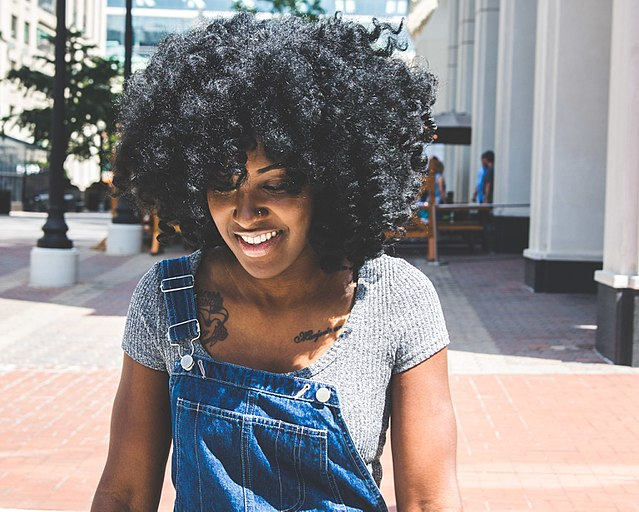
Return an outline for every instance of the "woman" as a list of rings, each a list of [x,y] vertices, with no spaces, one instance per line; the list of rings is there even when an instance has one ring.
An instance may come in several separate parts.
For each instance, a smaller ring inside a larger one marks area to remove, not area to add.
[[[448,339],[438,298],[426,276],[401,260],[382,255],[384,233],[405,220],[422,178],[421,146],[432,136],[431,110],[435,81],[431,74],[391,57],[399,45],[391,27],[376,22],[371,31],[337,17],[312,23],[289,17],[260,21],[249,15],[241,14],[163,41],[147,68],[129,82],[122,107],[122,136],[116,159],[115,186],[164,220],[165,236],[179,226],[180,235],[200,249],[188,257],[158,263],[143,277],[133,295],[123,341],[125,355],[121,380],[114,404],[108,460],[93,502],[93,510],[156,510],[170,445],[173,439],[172,475],[177,494],[175,510],[189,510],[387,510],[378,488],[382,476],[380,458],[390,417],[398,511],[461,509],[455,474],[456,430],[448,386],[446,351]]]

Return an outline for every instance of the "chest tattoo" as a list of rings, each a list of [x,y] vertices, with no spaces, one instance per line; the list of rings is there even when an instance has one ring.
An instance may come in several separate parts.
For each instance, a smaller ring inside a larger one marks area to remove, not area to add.
[[[311,330],[302,331],[296,336],[292,339],[296,343],[301,343],[306,341],[310,341],[317,342],[321,338],[329,334],[339,331],[342,327],[342,325],[339,325],[335,327],[329,327],[323,330],[319,330],[315,331]]]
[[[201,341],[205,346],[209,346],[213,345],[219,341],[225,340],[228,336],[228,332],[225,325],[229,316],[227,309],[223,305],[223,299],[220,293],[215,291],[198,290],[196,296],[197,307],[200,319],[201,335]]]

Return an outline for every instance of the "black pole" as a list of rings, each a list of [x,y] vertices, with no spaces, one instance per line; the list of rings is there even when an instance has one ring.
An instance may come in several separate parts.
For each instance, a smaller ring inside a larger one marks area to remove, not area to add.
[[[125,29],[124,42],[125,50],[124,73],[124,82],[125,88],[132,72],[133,29],[132,18],[132,0],[126,0]],[[136,214],[130,206],[125,197],[118,198],[118,203],[112,222],[118,224],[137,224],[139,220]]]
[[[57,0],[56,9],[55,72],[53,94],[53,111],[49,179],[49,207],[47,220],[43,227],[44,236],[38,240],[37,246],[45,248],[68,249],[73,247],[73,242],[65,236],[68,229],[64,219],[64,162],[66,158],[65,111],[66,67],[65,61],[67,33],[66,28],[66,0]]]
[[[132,0],[126,0],[125,29],[124,41],[125,49],[124,77],[126,85],[132,71],[132,59],[133,37],[132,10]]]

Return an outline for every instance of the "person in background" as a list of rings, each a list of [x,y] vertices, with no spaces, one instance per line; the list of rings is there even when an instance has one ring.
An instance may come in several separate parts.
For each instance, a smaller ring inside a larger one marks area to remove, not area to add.
[[[477,173],[477,185],[472,197],[472,202],[485,203],[492,203],[494,184],[494,152],[490,150],[485,152],[481,156],[481,166]]]
[[[443,176],[445,165],[434,155],[429,163],[429,172],[434,173],[435,177],[435,196],[436,204],[445,204],[447,200],[446,193],[446,185],[445,180]]]
[[[447,202],[446,191],[446,184],[443,176],[444,168],[444,164],[434,155],[430,157],[428,164],[428,176],[434,176],[435,184],[435,198],[436,204],[444,204]],[[428,207],[430,199],[428,190],[425,190],[420,196],[416,204],[417,207]],[[428,210],[420,208],[417,213],[420,220],[424,223],[428,223]],[[439,211],[437,219],[442,219]]]

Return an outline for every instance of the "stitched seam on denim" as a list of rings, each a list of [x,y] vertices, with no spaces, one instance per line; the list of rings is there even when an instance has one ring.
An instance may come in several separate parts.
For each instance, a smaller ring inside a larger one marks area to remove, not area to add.
[[[337,495],[333,497],[336,499],[336,504],[340,506],[340,509],[346,511],[346,506],[345,508],[344,500],[341,495],[336,481],[331,473],[327,473],[328,481],[329,479],[329,484],[332,490]]]
[[[339,490],[337,483],[332,475],[329,471],[329,467],[328,446],[328,442],[324,442],[322,452],[324,460],[323,463],[325,473],[330,489],[333,494],[333,498],[342,510],[346,510],[344,505],[344,501]]]
[[[388,512],[386,505],[382,506],[384,502],[380,491],[366,467],[352,440],[345,423],[340,413],[338,416],[338,423],[340,427],[341,437],[346,446],[348,455],[354,464],[362,479],[372,494],[376,501],[376,508],[381,512]]]
[[[283,507],[283,492],[281,475],[281,471],[279,463],[278,450],[278,445],[279,435],[281,431],[280,429],[277,429],[274,452],[275,452],[275,464],[277,469],[277,473],[279,489],[280,504],[279,509],[281,510]]]
[[[253,492],[252,479],[252,459],[250,455],[251,451],[249,448],[251,438],[254,439],[255,435],[252,423],[250,419],[255,407],[255,393],[251,390],[247,390],[244,401],[245,407],[245,413],[237,413],[243,415],[242,432],[242,436],[246,435],[246,444],[245,442],[247,463],[246,464],[248,479],[248,486],[245,492],[250,494],[251,500],[247,506],[247,510],[251,510],[255,508],[255,493]]]
[[[176,453],[175,461],[176,467],[175,477],[175,481],[176,493],[178,488],[178,483],[180,479],[181,442],[180,441],[181,437],[179,435],[180,430],[182,421],[181,408],[179,407],[180,399],[179,397],[176,404],[176,431],[174,434],[175,449]],[[181,505],[182,499],[181,492],[177,493],[176,505],[179,504]]]
[[[227,419],[239,422],[246,420],[254,424],[259,424],[276,429],[280,429],[285,431],[300,432],[305,436],[327,438],[327,431],[289,423],[271,418],[239,413],[217,408],[213,406],[195,403],[181,398],[177,398],[182,408],[193,410],[198,410],[203,414]]]
[[[304,482],[301,467],[301,447],[300,432],[295,432],[295,441],[293,449],[293,460],[298,490],[298,499],[292,506],[282,510],[282,512],[294,512],[299,510],[303,504],[304,501],[303,490],[305,490]]]
[[[295,510],[301,510],[306,500],[306,483],[304,478],[304,474],[302,470],[301,439],[298,445],[299,464],[300,472],[300,477],[299,481],[301,484],[301,499],[298,506]],[[301,436],[301,431],[300,434]]]
[[[250,485],[250,477],[248,476],[248,472],[247,467],[250,463],[248,459],[248,448],[245,436],[245,421],[242,417],[241,424],[241,445],[240,449],[241,455],[242,477],[243,483],[243,490],[244,504],[245,510],[249,510],[248,499],[248,489]]]
[[[208,376],[204,377],[184,371],[185,372],[180,371],[173,373],[176,375],[200,379],[201,380],[207,380],[241,389],[249,390],[274,396],[297,401],[303,401],[309,403],[317,403],[316,399],[308,398],[296,398],[292,395],[284,394],[271,391],[259,388],[255,388],[250,386],[246,386]],[[322,404],[323,406],[327,406],[338,410],[340,405],[327,402]],[[328,385],[321,384],[331,390],[333,396],[335,392],[334,388]],[[314,382],[316,385],[320,383]]]
[[[196,461],[197,472],[198,484],[199,496],[200,510],[203,510],[203,500],[201,482],[201,475],[198,452],[199,451],[198,440],[198,426],[199,412],[199,407],[198,407],[195,418],[193,439],[194,443],[194,449]]]

